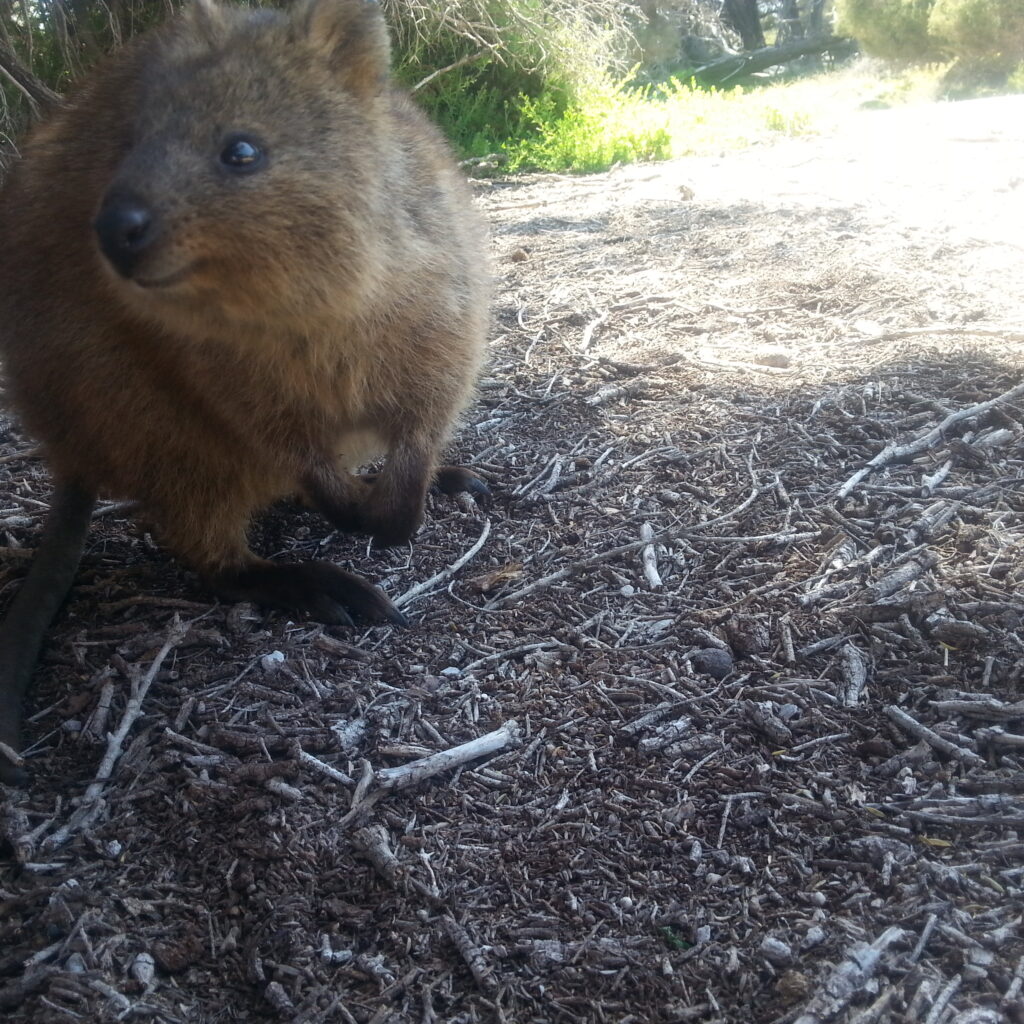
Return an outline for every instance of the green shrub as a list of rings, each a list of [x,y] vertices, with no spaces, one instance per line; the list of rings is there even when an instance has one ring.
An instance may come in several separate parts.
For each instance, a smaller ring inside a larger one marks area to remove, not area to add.
[[[715,152],[765,141],[779,135],[801,135],[812,131],[812,117],[789,88],[777,87],[747,91],[739,87],[727,90],[701,88],[693,81],[674,79],[655,85],[634,86],[632,74],[619,82],[606,75],[569,100],[546,93],[537,98],[519,97],[519,104],[524,117],[520,135],[506,141],[502,147],[508,171],[532,170],[590,172],[605,170],[617,163],[657,160],[697,153]]]
[[[839,31],[855,37],[867,53],[889,59],[904,61],[936,60],[941,54],[936,41],[929,33],[929,17],[936,0],[837,0],[836,7],[839,19]]]
[[[531,115],[519,104],[518,96],[538,101],[543,94],[559,113],[609,70],[620,69],[628,35],[618,0],[450,0],[442,5],[426,0],[381,0],[393,33],[396,72],[464,155],[477,156],[494,151],[501,139],[517,136]]]
[[[614,164],[668,158],[672,151],[668,113],[664,102],[656,99],[650,86],[630,90],[627,82],[615,82],[606,77],[593,82],[567,103],[563,96],[546,92],[536,99],[521,95],[518,102],[524,119],[521,135],[504,145],[509,171],[534,170],[588,172],[606,170]]]
[[[1024,59],[1024,0],[935,0],[928,24],[931,35],[940,40],[956,57],[968,62],[999,65],[1009,68]]]

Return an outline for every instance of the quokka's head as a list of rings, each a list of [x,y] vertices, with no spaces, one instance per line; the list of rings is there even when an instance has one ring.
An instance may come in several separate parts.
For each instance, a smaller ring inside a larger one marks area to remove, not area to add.
[[[286,12],[220,6],[212,0],[194,0],[185,13],[143,41],[131,57],[136,68],[120,163],[97,204],[93,224],[98,252],[114,288],[133,310],[169,325],[195,328],[197,322],[275,325],[340,309],[357,300],[376,270],[380,241],[373,221],[381,205],[379,167],[384,156],[380,121],[389,71],[389,40],[379,7],[368,0],[300,0]]]

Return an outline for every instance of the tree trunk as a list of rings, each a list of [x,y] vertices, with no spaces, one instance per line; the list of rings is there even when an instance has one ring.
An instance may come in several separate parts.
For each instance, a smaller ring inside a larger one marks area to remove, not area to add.
[[[724,19],[740,36],[744,50],[754,50],[765,47],[766,43],[757,6],[757,0],[724,0],[722,13]]]
[[[824,34],[824,14],[825,0],[811,0],[811,4],[808,19],[808,23],[809,35],[815,36]]]
[[[795,40],[780,46],[764,47],[752,52],[726,56],[695,70],[694,75],[706,84],[723,84],[768,68],[782,64],[801,56],[831,51],[836,54],[854,53],[855,45],[851,39],[833,36]]]
[[[644,18],[644,22],[636,27],[635,35],[642,51],[645,64],[665,62],[670,63],[678,57],[681,40],[677,30],[672,27],[660,8],[658,0],[638,0],[637,5]]]
[[[804,29],[801,21],[798,0],[784,0],[781,11],[779,34],[776,40],[777,45],[783,41],[799,39],[804,37]]]

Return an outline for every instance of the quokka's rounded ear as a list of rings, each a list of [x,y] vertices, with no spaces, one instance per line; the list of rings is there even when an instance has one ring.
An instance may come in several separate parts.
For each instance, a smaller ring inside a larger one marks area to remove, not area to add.
[[[325,58],[336,75],[354,92],[368,95],[379,92],[387,78],[390,64],[390,44],[386,25],[379,5],[371,0],[302,0],[294,9],[294,23],[299,33],[313,49]]]

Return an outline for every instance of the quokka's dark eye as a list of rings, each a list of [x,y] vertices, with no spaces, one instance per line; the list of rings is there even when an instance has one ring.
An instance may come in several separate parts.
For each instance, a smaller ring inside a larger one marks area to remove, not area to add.
[[[254,172],[264,164],[264,154],[261,148],[253,139],[243,136],[233,136],[227,141],[220,154],[220,161],[222,165],[231,171],[242,174]]]

